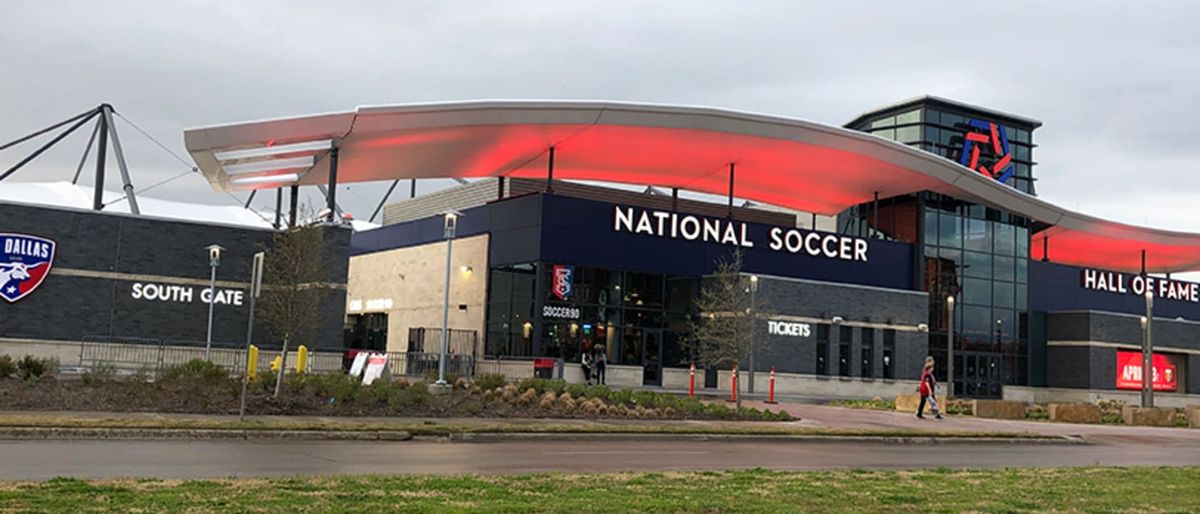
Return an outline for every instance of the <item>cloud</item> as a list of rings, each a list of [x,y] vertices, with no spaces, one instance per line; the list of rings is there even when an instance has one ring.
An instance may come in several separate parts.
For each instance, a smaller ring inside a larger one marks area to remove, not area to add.
[[[1146,218],[1181,229],[1200,230],[1193,202],[1155,202],[1196,185],[1200,156],[1191,125],[1200,115],[1200,32],[1194,30],[1200,5],[1177,3],[1152,8],[1130,3],[1077,1],[1052,3],[1021,0],[1002,4],[949,2],[894,3],[890,2],[314,2],[8,2],[0,40],[0,62],[5,62],[6,80],[0,82],[0,140],[5,141],[106,101],[181,156],[183,129],[190,126],[349,109],[357,105],[480,98],[588,98],[696,104],[777,114],[839,124],[872,107],[919,94],[936,94],[1041,119],[1046,125],[1036,133],[1039,187],[1048,199],[1136,224]],[[136,186],[145,187],[187,171],[186,166],[129,127],[121,128]],[[72,176],[87,134],[81,133],[19,173],[19,180],[65,180]],[[155,189],[153,195],[180,200],[230,204],[230,198],[213,192],[198,177],[186,176]],[[350,211],[368,216],[387,184],[351,185],[352,194],[338,194]],[[20,158],[11,151],[0,153],[0,166]],[[256,206],[270,206],[274,199],[257,199]]]

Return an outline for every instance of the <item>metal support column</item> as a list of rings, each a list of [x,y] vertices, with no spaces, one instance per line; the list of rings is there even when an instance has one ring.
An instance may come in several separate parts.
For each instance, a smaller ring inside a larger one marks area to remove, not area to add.
[[[1044,262],[1049,262],[1048,249],[1048,235],[1043,238],[1043,256],[1041,260]]]
[[[299,186],[293,184],[290,191],[289,220],[289,228],[295,228],[297,224],[297,213],[299,198]]]
[[[499,175],[497,183],[497,200],[504,199],[505,177]]]
[[[555,159],[555,146],[549,147],[548,168],[547,182],[545,192],[548,193],[553,193],[553,188],[552,184],[553,180],[554,165]]]
[[[672,198],[671,211],[675,213],[678,209],[678,194],[679,188],[672,188]]]
[[[336,197],[337,183],[337,176],[339,156],[339,148],[335,144],[330,151],[329,178],[328,182],[327,205],[329,212],[328,217],[328,221],[332,223],[340,223],[340,218],[337,213]]]
[[[130,212],[135,215],[140,215],[140,210],[135,197],[134,190],[123,153],[122,147],[116,127],[112,117],[112,105],[104,104],[101,109],[111,136],[114,153],[122,179],[123,189],[127,200],[129,204]]]
[[[735,174],[735,164],[731,162],[729,165],[729,182],[728,203],[727,218],[733,219],[734,186]]]
[[[382,210],[386,203],[386,202],[398,184],[400,179],[396,179],[389,187],[379,204],[374,211],[370,217],[369,221],[373,223],[378,215]]]
[[[282,188],[276,188],[276,193],[275,214],[273,226],[277,231],[281,226],[281,215],[282,201],[283,195]]]
[[[410,198],[415,198],[417,191],[417,180],[418,179],[415,178],[411,179]]]
[[[77,184],[83,168],[85,164],[93,146],[94,146],[99,129],[99,122],[94,127],[91,136],[90,136],[84,152],[80,160],[72,180],[72,185]]]
[[[28,156],[23,159],[0,175],[0,181],[1,181],[13,174],[23,166],[37,157],[46,150],[73,132],[88,121],[91,117],[85,117],[77,122],[69,128],[40,147]],[[10,144],[4,147],[6,148],[12,145]]]
[[[877,234],[881,232],[879,224],[879,193],[877,190],[874,194],[873,205],[872,204],[873,223],[872,227]]]
[[[99,211],[103,209],[103,195],[106,166],[108,139],[108,134],[107,117],[101,116],[99,121],[100,125],[94,183],[93,210]]]

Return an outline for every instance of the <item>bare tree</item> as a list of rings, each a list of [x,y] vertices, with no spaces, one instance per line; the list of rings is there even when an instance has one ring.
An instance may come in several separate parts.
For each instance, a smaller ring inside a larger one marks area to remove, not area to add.
[[[754,353],[763,347],[763,341],[753,338],[754,320],[763,317],[767,310],[762,301],[755,301],[751,290],[753,286],[750,276],[742,274],[742,254],[740,250],[733,253],[730,259],[721,259],[716,262],[716,269],[713,274],[704,278],[695,306],[698,313],[689,319],[689,333],[685,339],[687,348],[697,364],[705,368],[736,369]],[[738,379],[737,408],[741,407],[741,384],[746,380]]]
[[[318,225],[303,225],[278,232],[273,236],[270,247],[266,249],[263,278],[264,286],[258,305],[259,315],[277,335],[282,336],[281,364],[279,368],[274,395],[278,396],[286,364],[289,345],[293,341],[313,338],[326,271],[324,255],[324,232]]]

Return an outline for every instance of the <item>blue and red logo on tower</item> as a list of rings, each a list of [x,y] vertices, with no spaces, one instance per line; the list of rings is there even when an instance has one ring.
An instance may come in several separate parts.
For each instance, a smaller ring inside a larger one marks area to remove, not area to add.
[[[0,296],[10,303],[15,303],[31,293],[42,283],[52,267],[56,249],[56,243],[49,239],[25,234],[9,233],[0,233]]]
[[[971,118],[968,130],[964,134],[965,142],[960,160],[960,164],[1003,183],[1007,182],[1014,174],[1014,165],[1012,161],[1012,155],[1004,127],[992,122],[987,122]],[[990,154],[992,165],[991,169],[981,163],[981,158],[985,152]]]

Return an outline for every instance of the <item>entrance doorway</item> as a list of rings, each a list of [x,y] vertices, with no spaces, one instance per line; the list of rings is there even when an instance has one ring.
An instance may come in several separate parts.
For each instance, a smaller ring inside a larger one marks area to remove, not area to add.
[[[663,331],[660,329],[643,329],[642,334],[642,346],[643,385],[652,386],[661,386],[662,376],[662,359]]]
[[[999,354],[967,352],[961,355],[956,355],[956,373],[962,381],[956,383],[955,391],[960,396],[982,398],[998,398],[1002,396],[1002,388],[1004,381],[1004,366],[1002,358]]]

